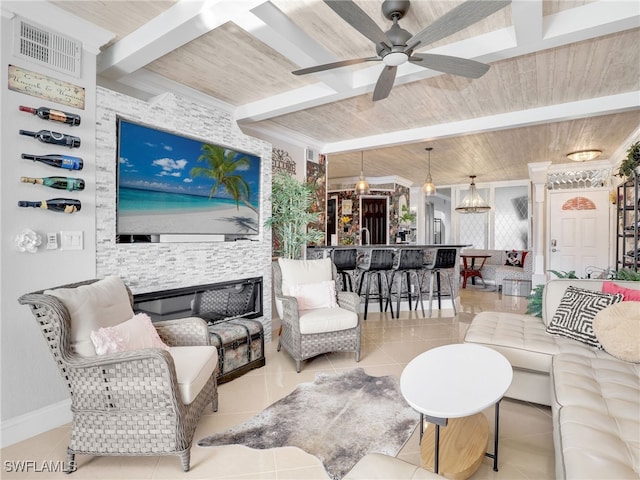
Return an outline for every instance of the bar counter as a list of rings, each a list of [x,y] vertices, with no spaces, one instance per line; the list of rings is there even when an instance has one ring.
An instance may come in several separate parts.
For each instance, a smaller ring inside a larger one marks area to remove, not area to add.
[[[470,246],[466,244],[424,244],[396,243],[394,244],[359,245],[315,246],[307,247],[307,259],[316,259],[330,257],[334,250],[349,249],[355,248],[357,252],[357,265],[367,263],[371,249],[389,249],[394,251],[394,257],[401,249],[419,249],[424,250],[425,258],[425,263],[431,263],[438,248],[456,248],[456,258],[455,267],[447,272],[451,279],[453,292],[449,292],[448,282],[441,282],[442,295],[446,297],[442,300],[443,308],[452,309],[451,302],[456,300],[459,295],[460,257],[461,249]],[[423,279],[421,289],[425,310],[428,311],[429,292],[428,269],[424,269],[420,275]],[[357,268],[353,271],[354,283],[354,291],[358,291],[359,280],[362,276],[362,271]],[[404,301],[402,310],[408,309],[408,303]],[[434,309],[438,308],[436,295],[434,295],[435,304]],[[364,300],[364,290],[361,296]]]

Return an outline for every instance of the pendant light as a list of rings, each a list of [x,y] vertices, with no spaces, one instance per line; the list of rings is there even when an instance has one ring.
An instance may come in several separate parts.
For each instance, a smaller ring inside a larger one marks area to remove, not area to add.
[[[430,196],[435,195],[436,191],[436,188],[432,180],[430,169],[431,164],[430,161],[430,156],[432,147],[426,147],[425,149],[428,153],[428,173],[422,188],[425,195]]]
[[[367,194],[369,193],[369,185],[364,175],[363,165],[364,161],[364,153],[365,152],[361,151],[361,168],[360,177],[358,181],[355,186],[356,193],[360,195]]]
[[[488,212],[491,208],[482,198],[477,191],[474,180],[476,176],[471,174],[471,179],[470,190],[460,205],[455,208],[456,212],[464,214],[475,213],[483,213]]]

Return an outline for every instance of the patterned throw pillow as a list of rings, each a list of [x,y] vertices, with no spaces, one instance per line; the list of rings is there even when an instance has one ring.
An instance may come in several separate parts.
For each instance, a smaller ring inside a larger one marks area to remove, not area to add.
[[[569,286],[565,292],[557,309],[550,323],[546,329],[548,333],[567,337],[598,348],[604,349],[596,337],[593,330],[593,320],[597,313],[610,305],[621,302],[623,298],[623,294],[610,294]]]
[[[519,251],[514,250],[510,251],[505,251],[505,259],[506,257],[505,264],[506,266],[510,266],[523,267],[526,256],[528,252],[526,251]]]

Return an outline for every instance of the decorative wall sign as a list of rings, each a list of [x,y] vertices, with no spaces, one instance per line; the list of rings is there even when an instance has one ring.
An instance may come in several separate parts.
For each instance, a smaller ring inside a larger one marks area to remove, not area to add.
[[[289,153],[285,150],[273,148],[272,151],[272,167],[273,173],[280,171],[282,171],[292,176],[296,174],[296,165],[295,161],[291,158]]]
[[[8,89],[57,103],[81,109],[85,109],[85,89],[67,82],[21,68],[13,65],[9,65],[8,70]]]
[[[341,207],[342,213],[341,211],[342,215],[351,215],[353,210],[353,201],[350,199],[344,199],[343,198]]]

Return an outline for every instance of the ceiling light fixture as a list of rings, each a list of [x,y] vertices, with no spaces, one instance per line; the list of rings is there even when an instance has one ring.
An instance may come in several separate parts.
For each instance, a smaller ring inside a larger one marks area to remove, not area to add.
[[[583,150],[572,152],[567,154],[567,158],[573,161],[580,162],[593,160],[599,157],[602,152],[599,150],[593,149],[588,150]]]
[[[474,180],[476,176],[471,174],[471,179],[470,190],[460,205],[455,208],[456,212],[464,214],[477,213],[483,213],[488,212],[491,208],[482,198],[477,191]]]
[[[364,161],[364,153],[365,152],[361,151],[361,168],[360,177],[358,181],[355,186],[356,193],[360,195],[367,194],[369,193],[369,185],[364,175],[363,165]]]
[[[430,157],[432,147],[426,147],[425,149],[428,153],[428,173],[422,188],[426,196],[431,196],[436,194],[436,188],[432,180],[430,168],[431,164]]]

